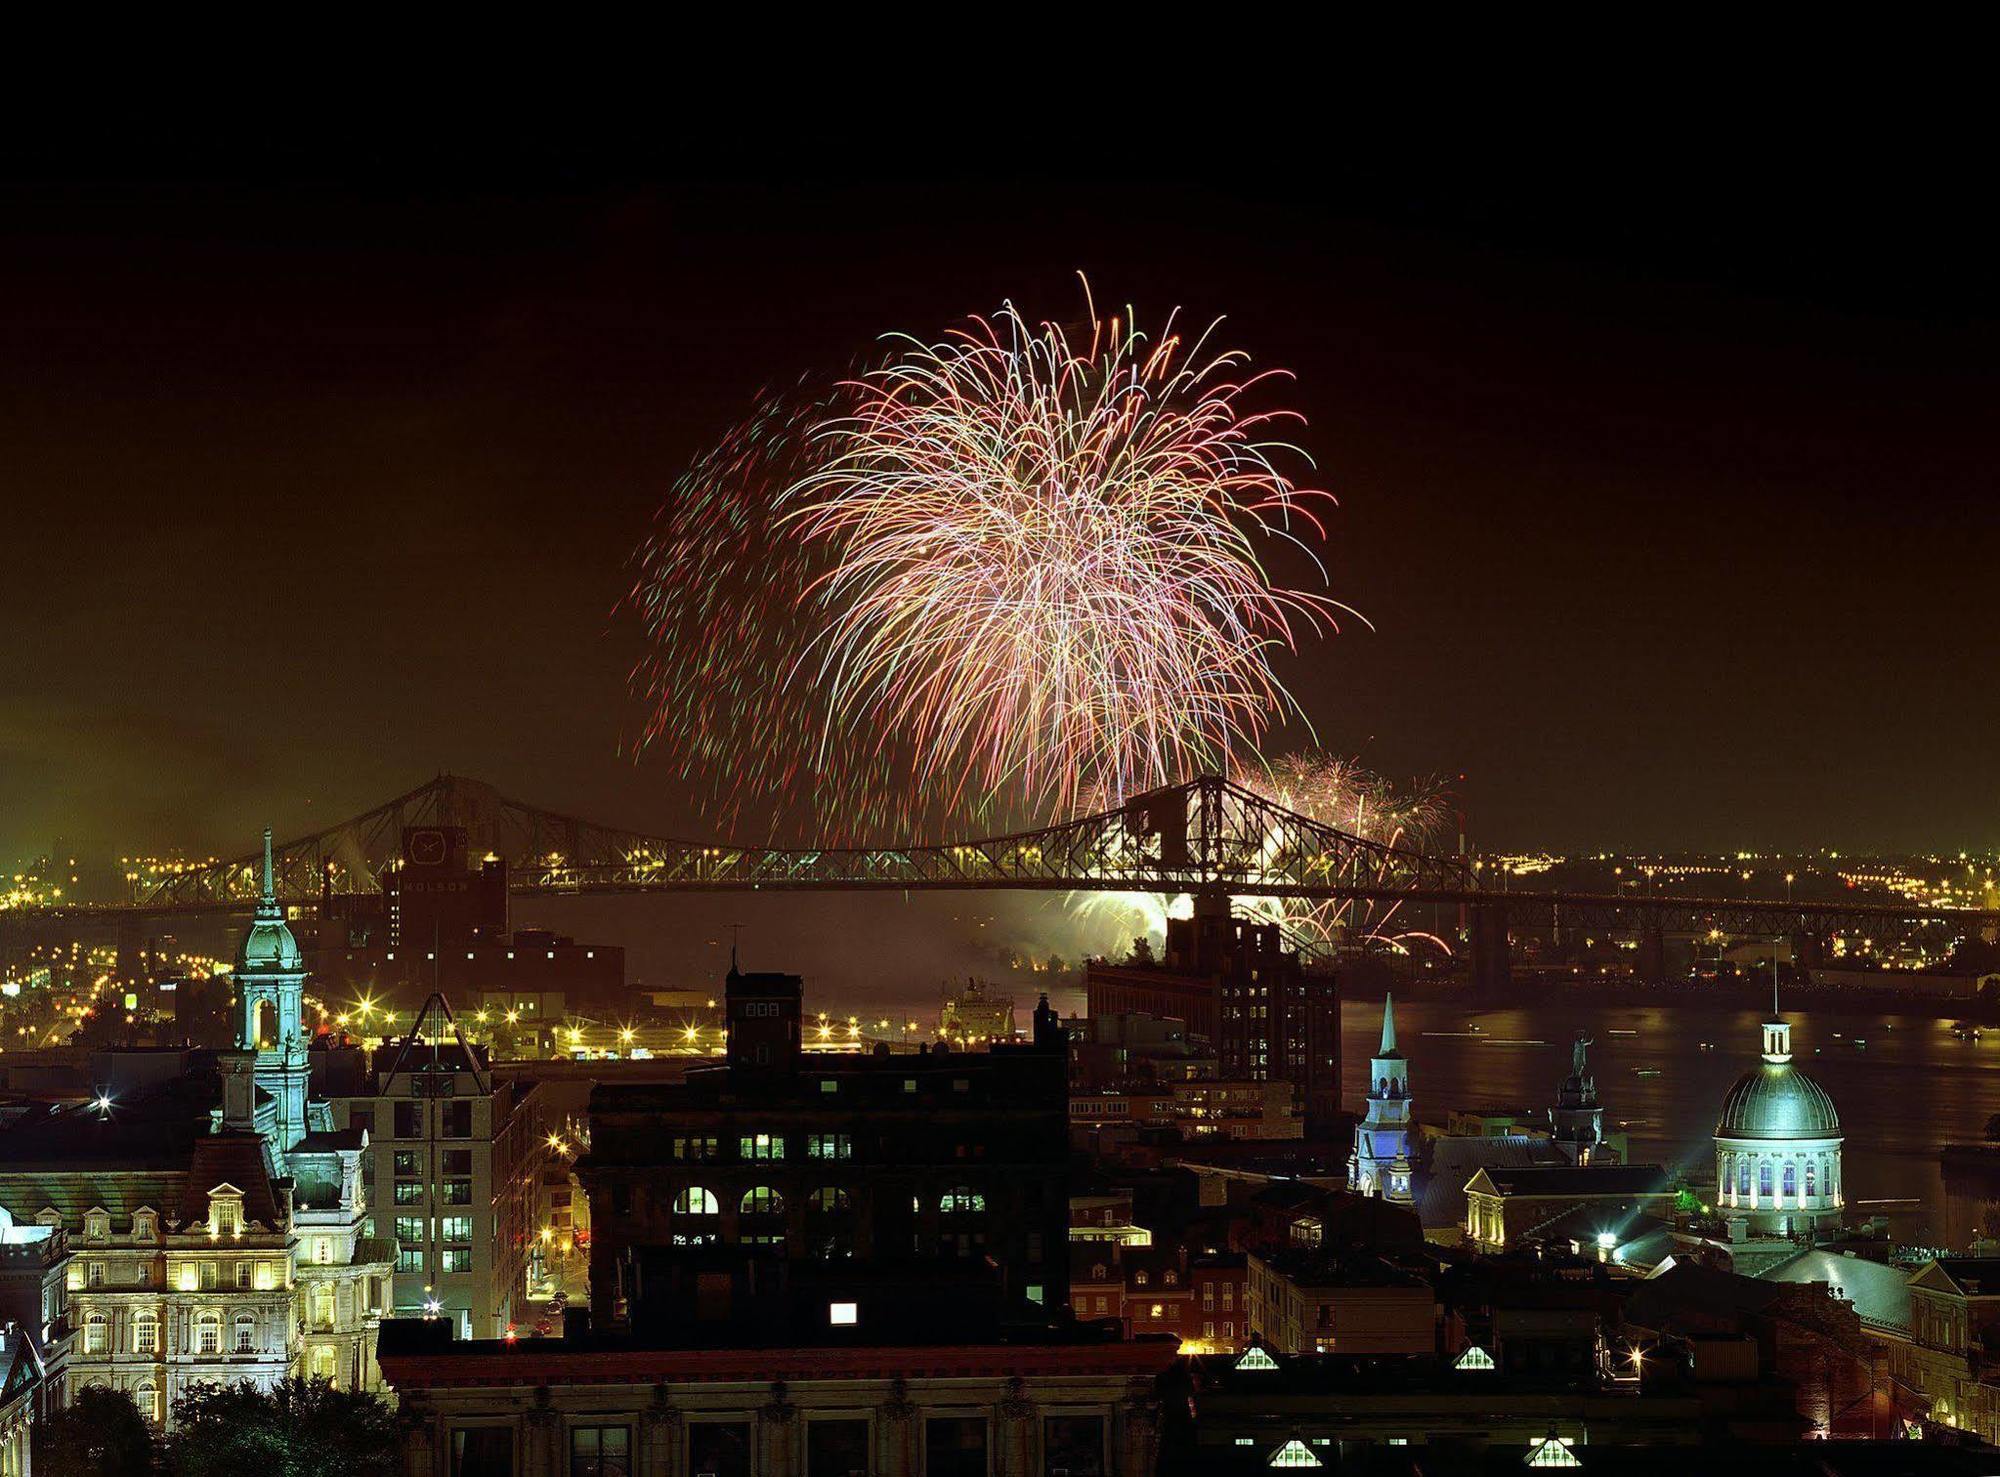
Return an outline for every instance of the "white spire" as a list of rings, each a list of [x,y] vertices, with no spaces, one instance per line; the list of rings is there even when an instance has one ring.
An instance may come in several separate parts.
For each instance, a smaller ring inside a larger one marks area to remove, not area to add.
[[[265,826],[263,833],[263,863],[261,896],[263,902],[275,903],[275,892],[273,854],[273,835],[271,827]]]
[[[1377,1056],[1386,1057],[1394,1055],[1397,1050],[1392,992],[1385,993],[1385,1001],[1381,1045]]]

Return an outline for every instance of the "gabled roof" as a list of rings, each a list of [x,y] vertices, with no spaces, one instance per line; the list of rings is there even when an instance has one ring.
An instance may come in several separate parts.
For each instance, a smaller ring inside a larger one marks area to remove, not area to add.
[[[1970,1298],[2000,1296],[2000,1258],[1947,1257],[1937,1259],[1935,1265],[1950,1282],[1959,1295]]]
[[[1761,1273],[1762,1280],[1784,1283],[1828,1283],[1834,1296],[1847,1299],[1865,1322],[1881,1327],[1906,1331],[1911,1328],[1911,1276],[1907,1269],[1823,1249],[1810,1249]]]
[[[1569,1197],[1646,1195],[1672,1193],[1668,1171],[1658,1165],[1623,1165],[1584,1167],[1566,1164],[1538,1166],[1481,1168],[1466,1185],[1466,1191],[1492,1195],[1532,1197],[1557,1196]]]
[[[1548,1138],[1535,1135],[1508,1135],[1491,1137],[1445,1136],[1432,1141],[1428,1171],[1421,1176],[1416,1208],[1424,1228],[1461,1224],[1466,1214],[1465,1188],[1472,1175],[1481,1168],[1509,1169],[1570,1163],[1566,1155]]]
[[[43,1364],[31,1337],[17,1330],[0,1347],[0,1396],[0,1407],[9,1404],[38,1384],[43,1379]]]
[[[1694,1313],[1705,1319],[1740,1318],[1760,1313],[1787,1296],[1786,1286],[1687,1262],[1677,1262],[1661,1274],[1639,1283],[1625,1304],[1624,1321],[1641,1328],[1664,1331],[1676,1327],[1683,1315]]]

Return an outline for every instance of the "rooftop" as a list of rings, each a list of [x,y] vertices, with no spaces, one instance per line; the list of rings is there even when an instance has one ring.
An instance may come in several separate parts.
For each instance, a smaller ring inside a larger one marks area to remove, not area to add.
[[[1829,1094],[1808,1074],[1789,1061],[1766,1061],[1744,1072],[1726,1093],[1715,1133],[1716,1137],[1786,1140],[1840,1137],[1839,1116]]]
[[[1659,1165],[1615,1165],[1587,1167],[1563,1164],[1553,1165],[1504,1166],[1483,1168],[1478,1172],[1503,1196],[1543,1197],[1624,1196],[1671,1193],[1670,1173]]]
[[[1342,1252],[1300,1247],[1289,1247],[1255,1259],[1300,1287],[1387,1287],[1428,1288],[1430,1284],[1417,1273],[1380,1257],[1363,1252]]]
[[[1826,1283],[1834,1296],[1849,1301],[1863,1321],[1881,1328],[1908,1332],[1912,1325],[1909,1269],[1824,1249],[1810,1249],[1760,1274],[1763,1280],[1780,1283]],[[2000,1263],[1993,1263],[1995,1277],[2000,1279]]]

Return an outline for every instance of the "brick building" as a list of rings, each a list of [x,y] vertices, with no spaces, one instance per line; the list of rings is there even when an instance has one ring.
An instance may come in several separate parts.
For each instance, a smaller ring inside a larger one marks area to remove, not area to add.
[[[590,1201],[592,1304],[602,1324],[638,1321],[644,1304],[685,1307],[698,1298],[733,1297],[742,1307],[783,1296],[789,1266],[816,1265],[818,1281],[845,1275],[980,1271],[994,1280],[993,1295],[1026,1317],[1060,1309],[1068,1298],[1067,1094],[1064,1033],[1045,1000],[1035,1013],[1034,1040],[981,1051],[803,1057],[800,1051],[800,980],[793,976],[732,970],[727,982],[728,1054],[725,1063],[690,1070],[680,1083],[598,1086],[590,1096],[591,1146],[576,1168]]]

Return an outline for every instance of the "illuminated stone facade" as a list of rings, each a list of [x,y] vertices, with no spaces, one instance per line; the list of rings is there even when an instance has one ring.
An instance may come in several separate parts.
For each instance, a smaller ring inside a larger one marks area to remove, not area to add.
[[[320,1374],[345,1387],[380,1384],[370,1351],[391,1278],[389,1252],[363,1237],[359,1165],[365,1134],[333,1131],[326,1104],[308,1102],[300,1004],[304,976],[298,949],[275,898],[267,834],[262,896],[237,960],[237,1049],[214,1053],[220,1082],[196,1073],[123,1098],[112,1095],[25,1118],[0,1137],[0,1226],[44,1228],[67,1246],[61,1269],[65,1305],[45,1329],[53,1404],[67,1404],[89,1386],[123,1391],[155,1423],[165,1423],[172,1405],[193,1383],[247,1381],[268,1387],[287,1374]]]

